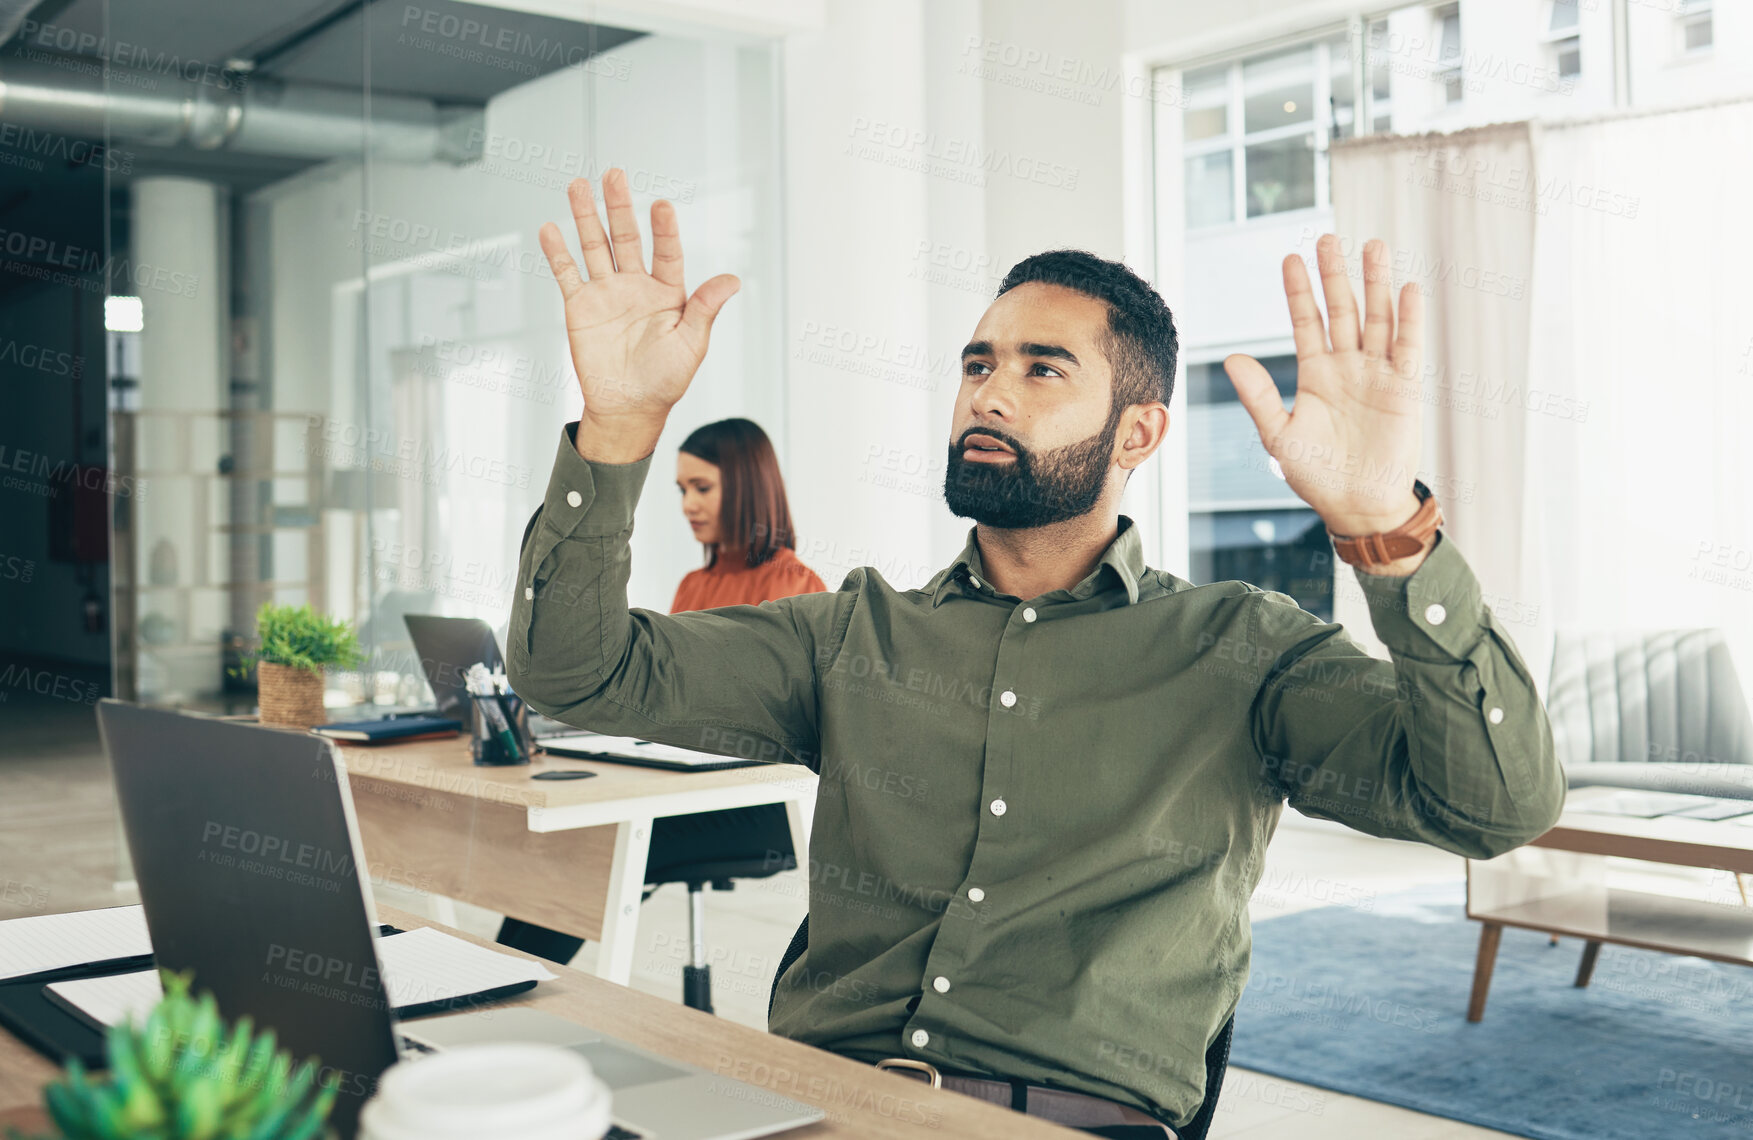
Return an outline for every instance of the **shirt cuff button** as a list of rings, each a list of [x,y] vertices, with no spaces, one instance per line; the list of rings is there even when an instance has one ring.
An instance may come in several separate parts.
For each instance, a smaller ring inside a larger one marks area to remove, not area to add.
[[[581,506],[582,502],[582,496],[577,490],[567,492],[566,498],[567,504],[573,508],[577,508]]]
[[[1446,608],[1440,604],[1430,604],[1423,613],[1427,623],[1434,626],[1440,625],[1446,620]]]

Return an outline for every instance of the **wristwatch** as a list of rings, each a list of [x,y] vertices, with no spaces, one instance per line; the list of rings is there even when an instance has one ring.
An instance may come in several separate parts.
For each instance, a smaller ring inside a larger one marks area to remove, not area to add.
[[[1367,572],[1422,551],[1444,522],[1439,504],[1427,486],[1420,480],[1415,480],[1413,491],[1420,501],[1420,508],[1410,520],[1391,531],[1361,536],[1339,536],[1328,532],[1336,553],[1342,561]]]

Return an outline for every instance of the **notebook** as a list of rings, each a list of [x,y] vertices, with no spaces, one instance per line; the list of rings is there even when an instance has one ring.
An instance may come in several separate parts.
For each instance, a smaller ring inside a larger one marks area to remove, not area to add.
[[[504,996],[557,977],[539,963],[493,951],[427,927],[379,940],[377,949],[385,986],[396,1016],[406,1018],[455,1008],[466,999]],[[141,1021],[164,995],[157,970],[150,969],[102,977],[74,979],[48,985],[50,996],[101,1028],[118,1024],[132,1017]],[[279,972],[289,979],[299,979],[298,963],[283,963]],[[308,980],[309,985],[325,985],[321,974]]]
[[[142,906],[136,905],[50,915],[36,916],[0,921],[0,980],[15,980],[75,967],[151,956],[152,950]]]
[[[333,723],[315,727],[311,731],[319,736],[342,741],[369,743],[378,743],[454,736],[462,731],[462,724],[452,718],[420,716],[404,717]]]
[[[627,737],[583,733],[540,738],[535,744],[544,751],[563,756],[674,770],[705,771],[758,765],[764,761],[703,752]]]

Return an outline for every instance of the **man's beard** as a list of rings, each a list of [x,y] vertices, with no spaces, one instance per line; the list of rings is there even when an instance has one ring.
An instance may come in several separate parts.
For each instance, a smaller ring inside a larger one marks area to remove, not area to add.
[[[970,518],[979,525],[1000,529],[1024,529],[1045,526],[1088,514],[1099,498],[1112,462],[1112,452],[1122,407],[1114,407],[1104,427],[1089,438],[1035,455],[1027,451],[1017,440],[1000,431],[981,427],[970,428],[949,449],[944,488],[946,503],[955,515]],[[1015,456],[1009,464],[964,460],[962,440],[974,433],[990,435],[1012,448]]]

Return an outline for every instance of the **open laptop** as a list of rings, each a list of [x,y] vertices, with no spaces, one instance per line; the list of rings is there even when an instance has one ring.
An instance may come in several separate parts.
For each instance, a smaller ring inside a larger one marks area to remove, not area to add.
[[[503,669],[503,660],[496,637],[487,622],[479,619],[416,614],[405,614],[404,622],[435,700],[437,714],[468,722],[469,713],[465,674],[474,663],[484,664],[490,673]]]
[[[157,964],[172,971],[193,971],[195,990],[210,990],[228,1020],[247,1015],[276,1031],[281,1045],[298,1058],[316,1055],[340,1092],[330,1121],[344,1140],[356,1136],[359,1114],[382,1072],[401,1057],[456,1045],[509,1041],[550,1043],[580,1052],[613,1091],[613,1116],[620,1140],[744,1140],[812,1123],[825,1116],[821,1110],[602,1035],[582,1025],[530,1009],[492,1009],[400,1024],[394,1018],[377,958],[370,881],[361,872],[361,845],[345,769],[330,743],[320,737],[103,700],[98,714]]]
[[[503,668],[503,659],[493,629],[481,619],[408,614],[403,618],[437,704],[437,714],[468,722],[470,714],[464,679],[470,666],[479,661],[491,672]],[[754,765],[762,761],[691,750],[632,738],[588,733],[531,713],[531,734],[540,749],[559,756],[684,771],[705,771]]]

